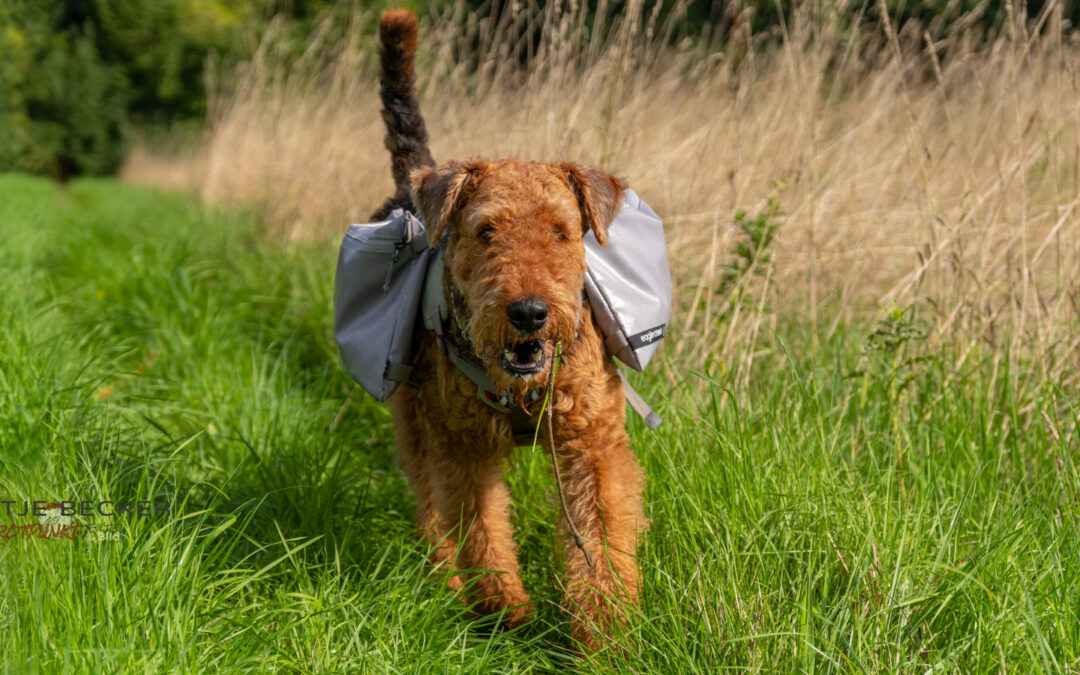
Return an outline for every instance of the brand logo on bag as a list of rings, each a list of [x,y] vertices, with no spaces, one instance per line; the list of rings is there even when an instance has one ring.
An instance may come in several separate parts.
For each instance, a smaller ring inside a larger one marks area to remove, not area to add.
[[[628,338],[628,342],[635,348],[643,347],[663,338],[665,335],[666,324],[649,329]]]

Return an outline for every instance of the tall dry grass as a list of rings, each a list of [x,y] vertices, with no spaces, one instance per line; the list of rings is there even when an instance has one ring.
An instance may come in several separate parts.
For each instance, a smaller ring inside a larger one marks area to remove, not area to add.
[[[1034,20],[1013,11],[1000,34],[985,39],[961,19],[948,29],[896,28],[872,2],[862,27],[845,26],[831,3],[808,3],[773,36],[751,35],[746,21],[736,24],[724,44],[671,39],[670,28],[633,1],[607,34],[588,33],[582,11],[573,3],[551,3],[539,13],[522,10],[498,27],[457,10],[424,26],[419,76],[422,101],[437,161],[479,155],[547,159],[570,158],[622,174],[666,221],[678,300],[672,335],[680,363],[697,365],[713,354],[745,375],[770,334],[770,324],[791,311],[805,315],[822,338],[846,321],[876,319],[882,306],[915,304],[934,327],[930,339],[955,343],[958,366],[971,359],[1028,358],[1049,377],[1074,379],[1080,343],[1080,46],[1053,2]],[[246,201],[287,237],[337,237],[348,222],[362,221],[391,190],[371,45],[375,16],[359,14],[343,43],[316,33],[301,60],[283,58],[272,28],[252,60],[215,85],[205,144],[180,164],[143,151],[129,161],[127,177],[152,179],[161,171],[188,176],[206,199]],[[736,209],[761,210],[772,195],[783,208],[773,261],[725,296],[715,292],[739,234],[731,218]],[[523,67],[516,21],[536,24],[544,35]]]

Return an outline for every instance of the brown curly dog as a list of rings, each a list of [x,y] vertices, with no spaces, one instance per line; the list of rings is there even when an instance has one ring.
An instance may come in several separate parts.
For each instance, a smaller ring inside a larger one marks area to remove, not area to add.
[[[581,533],[588,556],[574,545],[567,527],[562,528],[567,547],[565,607],[574,616],[574,636],[586,649],[596,649],[622,616],[621,606],[638,598],[637,539],[645,524],[641,503],[643,477],[625,431],[625,402],[622,384],[583,294],[584,234],[591,229],[601,244],[623,200],[624,182],[606,173],[574,164],[475,159],[434,166],[416,94],[413,69],[417,40],[417,18],[408,10],[388,10],[381,17],[381,93],[397,192],[374,215],[382,219],[394,208],[417,210],[426,223],[431,247],[442,246],[444,266],[442,284],[448,310],[442,332],[450,346],[482,369],[503,397],[501,404],[478,397],[477,385],[452,362],[434,331],[424,331],[413,367],[414,386],[401,386],[390,400],[400,461],[417,497],[420,526],[436,545],[435,561],[459,571],[450,583],[483,613],[501,613],[512,626],[528,619],[534,609],[521,580],[510,519],[509,493],[503,481],[503,462],[515,445],[509,407],[534,428],[543,421],[541,441],[555,446],[570,519]],[[551,420],[539,414],[556,359],[558,366],[551,398]]]

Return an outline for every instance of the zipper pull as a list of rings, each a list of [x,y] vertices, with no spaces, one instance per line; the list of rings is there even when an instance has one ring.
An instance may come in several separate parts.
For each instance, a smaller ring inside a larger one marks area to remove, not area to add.
[[[404,246],[402,243],[395,243],[392,255],[391,260],[382,289],[384,295],[388,293],[390,289],[390,284],[393,272],[400,255],[401,251]]]

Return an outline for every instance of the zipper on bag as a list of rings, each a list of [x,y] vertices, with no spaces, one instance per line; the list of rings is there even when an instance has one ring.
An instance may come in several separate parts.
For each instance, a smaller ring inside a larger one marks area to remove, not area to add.
[[[390,291],[390,284],[395,267],[400,256],[401,251],[405,245],[404,243],[395,243],[392,254],[390,263],[388,267],[387,272],[382,288],[384,296]]]
[[[402,249],[409,245],[411,238],[410,220],[407,216],[403,225],[402,237],[394,241],[392,254],[390,263],[382,288],[384,296],[389,292],[393,273],[400,256]]]

